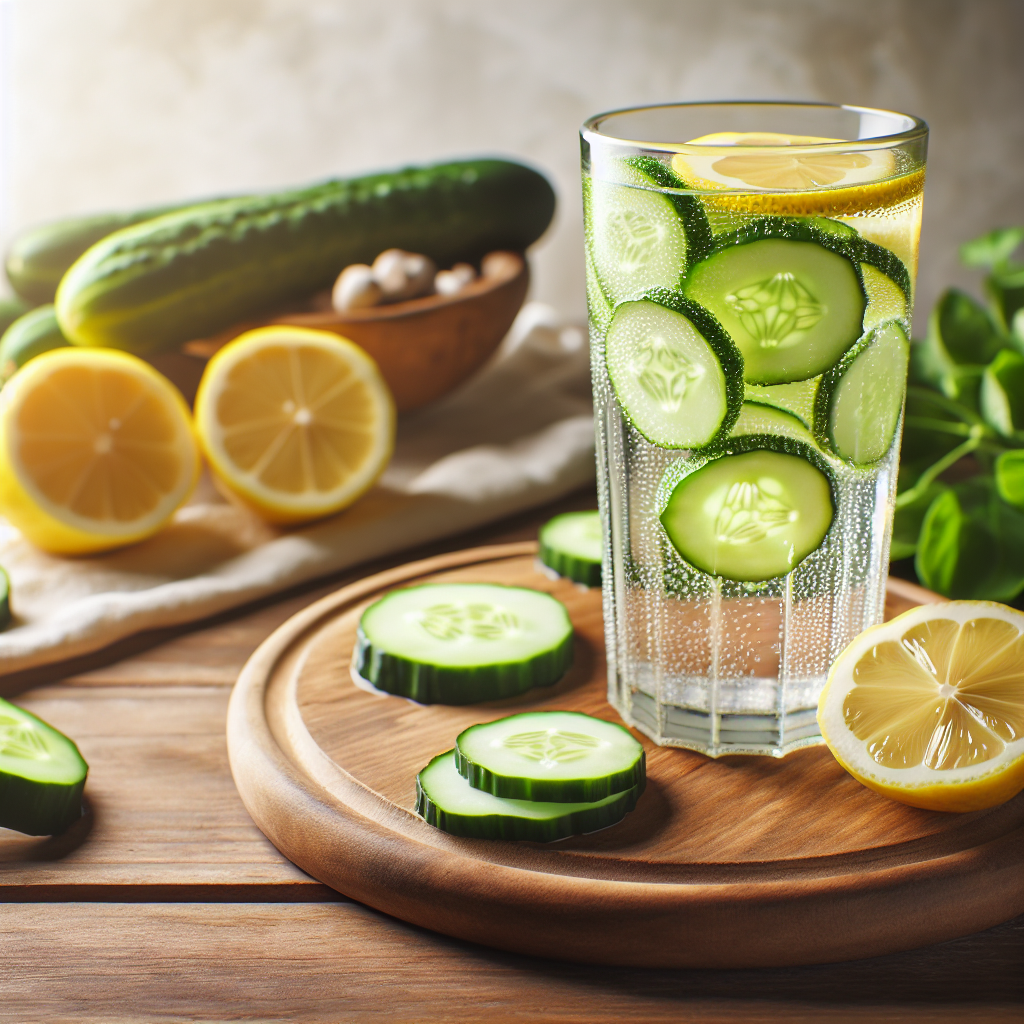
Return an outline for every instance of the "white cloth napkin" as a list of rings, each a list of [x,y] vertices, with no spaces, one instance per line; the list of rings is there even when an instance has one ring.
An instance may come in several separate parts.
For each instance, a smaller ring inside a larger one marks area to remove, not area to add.
[[[49,556],[31,546],[12,528],[0,520],[0,562],[10,575],[13,624],[0,635],[0,674],[81,655],[141,630],[193,621],[376,558],[459,533],[560,497],[590,482],[595,477],[588,350],[583,329],[560,325],[553,308],[532,302],[525,305],[492,361],[471,381],[439,403],[400,418],[394,456],[378,485],[356,504],[336,516],[296,530],[270,527],[247,511],[223,501],[207,480],[160,534],[142,543],[100,556],[72,559]]]

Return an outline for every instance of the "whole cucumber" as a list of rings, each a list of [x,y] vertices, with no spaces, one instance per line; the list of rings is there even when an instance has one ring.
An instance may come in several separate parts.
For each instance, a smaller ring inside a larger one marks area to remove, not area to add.
[[[4,331],[16,320],[30,310],[32,306],[21,298],[13,297],[0,298],[0,334]]]
[[[128,213],[108,213],[63,219],[26,230],[14,238],[5,260],[6,275],[16,294],[33,305],[53,303],[59,282],[70,266],[91,246],[113,232],[180,208],[179,204]]]
[[[45,304],[26,313],[11,324],[0,338],[0,384],[4,383],[28,361],[44,352],[59,348],[66,347],[70,344],[61,332],[53,304]]]
[[[523,250],[543,233],[552,218],[556,199],[548,181],[536,171],[506,160],[482,159],[411,168],[350,179],[332,180],[306,189],[199,204],[114,233],[93,246],[69,270],[58,289],[56,308],[62,331],[76,345],[115,347],[139,354],[168,349],[327,288],[347,264],[371,262],[382,250],[394,247],[425,254],[443,268],[459,260],[473,262],[495,249]]]

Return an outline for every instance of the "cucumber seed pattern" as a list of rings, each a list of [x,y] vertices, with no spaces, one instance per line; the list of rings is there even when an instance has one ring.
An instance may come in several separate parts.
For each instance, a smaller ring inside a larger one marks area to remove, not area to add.
[[[7,716],[0,716],[0,755],[29,760],[47,760],[52,756],[43,737],[38,730],[23,722]]]
[[[504,739],[503,746],[516,752],[527,759],[538,762],[542,765],[551,765],[567,763],[587,757],[592,750],[601,745],[599,740],[587,734],[557,730],[538,730],[514,734]]]
[[[641,269],[660,240],[661,233],[656,225],[648,219],[635,211],[626,209],[613,212],[608,218],[607,227],[611,240],[610,244],[614,245],[618,254],[620,271],[629,274]]]
[[[646,338],[637,348],[632,361],[632,367],[639,385],[666,412],[677,412],[688,393],[705,376],[705,369],[691,361],[677,349],[671,346],[659,335],[653,335]]]
[[[748,334],[761,349],[788,348],[800,342],[804,332],[815,326],[827,314],[827,309],[792,273],[781,272],[768,279],[744,287],[725,296],[725,302],[737,317]]]
[[[737,545],[762,541],[795,521],[799,516],[798,512],[778,498],[768,494],[754,482],[739,481],[731,485],[716,519],[715,528],[717,541]]]
[[[486,603],[457,604],[453,603],[440,603],[424,609],[418,623],[430,636],[443,641],[452,641],[467,637],[493,641],[503,639],[519,629],[519,623],[515,615],[505,609]]]

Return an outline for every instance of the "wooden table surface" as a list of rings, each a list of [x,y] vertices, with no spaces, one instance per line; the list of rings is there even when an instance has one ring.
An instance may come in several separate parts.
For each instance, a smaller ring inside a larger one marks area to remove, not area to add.
[[[0,830],[0,1021],[416,1021],[618,1022],[623,1021],[1020,1021],[1024,1012],[1024,918],[963,939],[893,956],[829,966],[746,971],[680,971],[594,968],[501,953],[428,933],[348,900],[288,863],[253,825],[236,794],[226,758],[224,719],[231,686],[248,656],[272,630],[299,609],[350,579],[441,550],[534,537],[538,524],[555,511],[590,506],[593,496],[584,494],[528,515],[381,563],[194,628],[134,637],[96,656],[0,681],[2,692],[74,737],[91,767],[86,793],[92,813],[60,840],[31,839]]]

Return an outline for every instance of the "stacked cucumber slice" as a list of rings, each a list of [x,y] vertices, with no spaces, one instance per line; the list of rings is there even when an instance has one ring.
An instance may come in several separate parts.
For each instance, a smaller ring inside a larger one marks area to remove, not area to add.
[[[622,160],[613,181],[590,181],[585,191],[591,303],[597,298],[608,378],[624,417],[645,441],[662,449],[688,449],[694,456],[673,464],[662,481],[660,514],[667,536],[684,560],[700,570],[746,583],[786,574],[823,543],[834,517],[837,475],[875,465],[889,454],[899,427],[909,352],[910,274],[894,253],[863,238],[851,225],[821,217],[758,216],[714,234],[696,196],[667,167],[651,157]]]
[[[535,686],[550,686],[565,674],[573,659],[573,630],[566,608],[550,595],[530,589],[493,584],[453,583],[421,585],[391,592],[367,608],[360,619],[353,663],[357,675],[378,689],[423,703],[459,705],[516,696]]]
[[[549,842],[613,825],[634,808],[646,782],[644,747],[623,727],[575,711],[527,712],[468,728],[458,736],[455,748],[433,758],[417,777],[417,811],[431,824],[451,834],[468,837]]]

